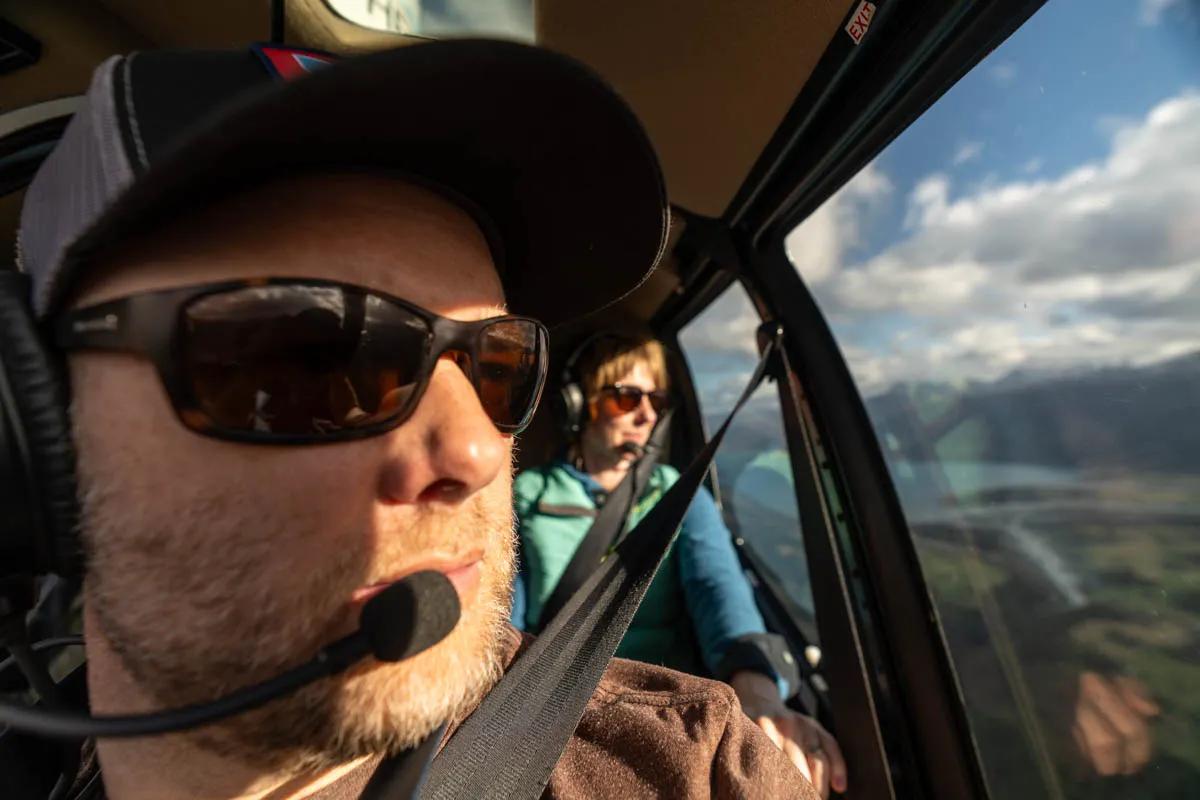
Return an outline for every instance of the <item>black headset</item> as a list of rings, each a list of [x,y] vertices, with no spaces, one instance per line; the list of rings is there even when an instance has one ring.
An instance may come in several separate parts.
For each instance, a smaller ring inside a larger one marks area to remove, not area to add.
[[[555,406],[556,414],[564,437],[571,443],[577,440],[587,419],[587,398],[582,383],[582,379],[577,370],[579,361],[597,343],[608,338],[620,338],[610,331],[599,331],[591,334],[575,347],[564,364]]]
[[[79,518],[74,450],[68,408],[69,396],[62,357],[48,348],[31,306],[31,282],[27,276],[10,267],[0,270],[0,580],[26,579],[51,573],[73,580],[82,574],[82,554],[77,533]]]

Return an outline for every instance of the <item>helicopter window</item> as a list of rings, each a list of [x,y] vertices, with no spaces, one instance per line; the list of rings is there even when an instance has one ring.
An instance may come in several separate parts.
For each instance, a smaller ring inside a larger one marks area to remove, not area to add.
[[[369,29],[436,38],[467,35],[500,37],[534,42],[534,23],[533,0],[474,0],[467,2],[452,0],[325,0],[336,14],[350,22]]]
[[[811,643],[816,641],[814,610],[807,560],[801,536],[791,468],[777,390],[773,384],[763,383],[734,421],[715,459],[723,515],[755,579]],[[711,431],[725,419],[759,360],[754,334],[760,320],[743,288],[735,283],[680,331],[679,340],[688,362],[707,431]]]
[[[1190,2],[1052,0],[788,237],[788,253],[823,309],[858,385],[890,470],[944,629],[993,796],[1175,798],[1200,793],[1200,424],[1200,94],[1200,6]]]

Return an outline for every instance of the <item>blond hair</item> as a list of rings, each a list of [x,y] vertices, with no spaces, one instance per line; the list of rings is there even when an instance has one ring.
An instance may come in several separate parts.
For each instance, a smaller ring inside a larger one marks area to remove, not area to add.
[[[660,391],[670,388],[665,350],[660,342],[647,335],[613,334],[600,337],[583,352],[578,360],[577,372],[586,398],[592,399],[605,387],[615,384],[625,377],[639,364],[645,364]]]

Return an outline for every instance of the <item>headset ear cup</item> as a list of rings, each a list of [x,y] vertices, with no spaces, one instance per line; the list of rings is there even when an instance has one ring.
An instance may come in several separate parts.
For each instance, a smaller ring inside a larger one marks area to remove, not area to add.
[[[11,423],[24,438],[26,454],[17,463],[23,462],[29,474],[25,481],[35,489],[28,502],[36,504],[30,516],[38,522],[30,532],[35,563],[30,566],[34,574],[54,572],[68,578],[78,577],[82,571],[82,557],[77,534],[79,516],[74,449],[67,405],[68,395],[61,368],[43,342],[29,305],[29,285],[24,275],[6,272],[0,282],[0,363],[11,390],[13,407],[7,410]]]
[[[560,392],[560,404],[564,431],[569,438],[573,439],[577,437],[581,431],[584,423],[585,403],[582,387],[577,382],[572,382],[562,385]]]
[[[610,333],[599,331],[587,336],[569,355],[563,367],[558,397],[557,409],[563,433],[569,442],[574,442],[578,437],[585,423],[586,399],[577,371],[578,363],[586,351],[601,339],[611,337]]]

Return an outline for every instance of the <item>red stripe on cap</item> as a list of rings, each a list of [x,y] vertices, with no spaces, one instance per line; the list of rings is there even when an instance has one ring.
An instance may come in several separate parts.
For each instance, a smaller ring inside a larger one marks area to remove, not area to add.
[[[316,51],[294,48],[260,45],[255,48],[263,59],[267,67],[277,77],[288,80],[304,75],[334,61],[334,56]]]

